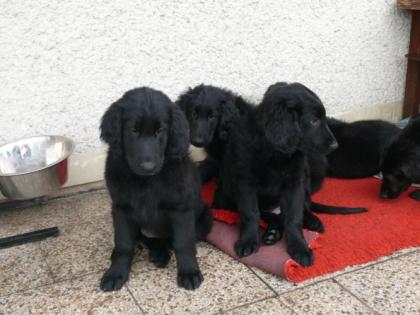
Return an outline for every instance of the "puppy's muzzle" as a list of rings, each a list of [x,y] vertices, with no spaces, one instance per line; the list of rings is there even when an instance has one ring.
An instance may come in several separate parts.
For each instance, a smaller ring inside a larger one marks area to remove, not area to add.
[[[146,172],[150,172],[150,173],[154,171],[156,167],[156,163],[155,162],[147,161],[148,162],[144,162],[140,163],[140,167]]]
[[[201,147],[204,146],[204,139],[202,137],[196,136],[191,139],[191,143],[195,146],[197,147]]]
[[[338,149],[339,146],[337,141],[335,139],[334,142],[333,140],[329,146],[329,151],[331,152],[337,149]]]

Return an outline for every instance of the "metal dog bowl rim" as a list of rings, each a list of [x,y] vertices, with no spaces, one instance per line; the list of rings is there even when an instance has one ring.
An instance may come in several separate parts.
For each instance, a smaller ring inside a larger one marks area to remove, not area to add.
[[[40,135],[36,136],[32,136],[19,139],[8,142],[0,145],[0,150],[5,146],[9,145],[16,142],[38,138],[53,137],[59,138],[66,141],[70,144],[70,149],[68,153],[68,154],[54,162],[41,168],[30,171],[18,173],[8,173],[4,174],[0,172],[0,177],[8,177],[25,175],[35,173],[46,169],[54,166],[69,158],[70,156],[74,151],[76,145],[75,144],[74,140],[65,136],[57,135]]]

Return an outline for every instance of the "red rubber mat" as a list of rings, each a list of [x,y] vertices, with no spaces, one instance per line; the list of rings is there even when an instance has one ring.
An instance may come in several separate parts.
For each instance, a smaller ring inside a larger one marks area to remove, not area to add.
[[[404,248],[420,246],[420,203],[408,197],[410,190],[394,200],[383,200],[379,198],[380,180],[373,178],[353,180],[326,179],[322,190],[313,196],[313,200],[320,203],[339,206],[358,207],[362,206],[368,208],[368,213],[349,215],[336,215],[318,214],[325,226],[325,232],[321,234],[305,231],[305,237],[313,250],[315,258],[315,262],[313,266],[306,268],[300,266],[289,257],[285,249],[284,240],[272,246],[262,246],[258,253],[241,259],[235,256],[233,246],[238,237],[238,227],[234,224],[238,218],[237,213],[216,209],[212,210],[217,221],[207,240],[228,254],[247,264],[255,266],[263,270],[283,277],[294,282],[298,282],[336,271],[349,266],[366,263],[387,255]],[[215,187],[214,182],[208,182],[203,188],[203,198],[207,203],[211,203]]]

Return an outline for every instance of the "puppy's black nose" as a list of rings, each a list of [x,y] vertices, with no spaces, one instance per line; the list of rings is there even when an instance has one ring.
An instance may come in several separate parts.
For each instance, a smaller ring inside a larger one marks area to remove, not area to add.
[[[156,168],[156,163],[152,162],[144,162],[140,164],[140,166],[143,170],[147,171],[151,171]]]
[[[191,142],[193,142],[191,143],[195,146],[199,146],[197,147],[203,146],[204,142],[203,138],[199,137],[194,137]]]
[[[339,146],[337,141],[333,141],[330,145],[329,148],[331,151],[336,150]]]

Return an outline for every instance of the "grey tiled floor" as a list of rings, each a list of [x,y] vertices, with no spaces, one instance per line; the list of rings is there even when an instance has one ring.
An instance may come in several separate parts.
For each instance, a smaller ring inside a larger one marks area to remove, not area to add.
[[[297,284],[293,284],[237,262],[206,243],[199,244],[198,255],[205,281],[199,289],[193,292],[177,289],[175,277],[175,260],[171,260],[168,269],[157,269],[147,261],[147,254],[142,251],[137,254],[128,283],[120,291],[112,293],[102,293],[98,287],[100,276],[108,265],[112,244],[112,225],[109,211],[110,203],[106,190],[101,189],[94,191],[50,200],[45,206],[0,212],[0,236],[19,233],[34,229],[58,225],[61,232],[59,237],[21,246],[0,250],[0,314],[220,314],[408,314],[420,314],[420,249],[408,249],[365,265],[352,267],[335,273]]]

